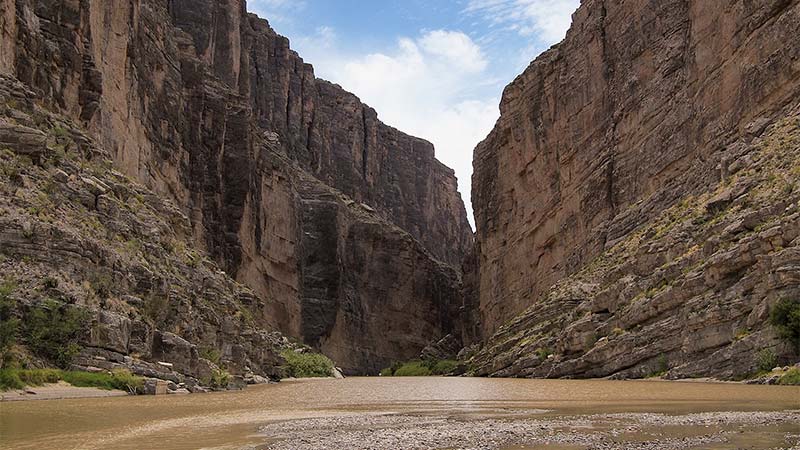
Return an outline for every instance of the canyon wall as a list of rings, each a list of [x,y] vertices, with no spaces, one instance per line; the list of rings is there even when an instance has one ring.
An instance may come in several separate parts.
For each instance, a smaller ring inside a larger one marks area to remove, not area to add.
[[[4,306],[0,320],[6,333],[0,353],[0,366],[55,366],[93,371],[124,369],[140,376],[170,381],[173,390],[181,383],[194,393],[209,389],[241,388],[243,383],[262,383],[285,376],[280,352],[295,347],[283,336],[254,318],[265,306],[265,300],[226,275],[205,253],[194,248],[191,223],[176,205],[112,168],[110,154],[68,118],[45,107],[46,101],[14,78],[0,75],[0,300]],[[155,390],[155,379],[147,382]]]
[[[256,319],[259,324],[281,330],[329,353],[349,372],[372,372],[391,362],[415,357],[426,343],[457,330],[451,311],[460,311],[460,279],[457,267],[473,242],[453,171],[436,160],[432,145],[380,123],[376,112],[339,87],[315,78],[312,67],[291,50],[287,39],[276,34],[265,21],[247,13],[244,0],[135,0],[120,2],[1,0],[0,9],[3,43],[0,47],[0,72],[12,75],[42,95],[50,107],[80,123],[113,158],[116,168],[174,202],[189,217],[194,241],[229,274],[252,289],[264,301]]]
[[[781,347],[766,322],[765,312],[781,298],[797,294],[794,178],[789,170],[796,162],[796,108],[800,91],[800,1],[787,0],[709,2],[700,0],[632,1],[583,0],[565,40],[540,56],[503,93],[500,119],[488,138],[475,149],[473,193],[477,227],[477,298],[481,331],[488,342],[476,360],[478,374],[542,376],[643,376],[663,364],[675,376],[740,376],[752,369],[757,351]],[[777,223],[784,226],[763,235]],[[786,179],[787,187],[772,182]]]

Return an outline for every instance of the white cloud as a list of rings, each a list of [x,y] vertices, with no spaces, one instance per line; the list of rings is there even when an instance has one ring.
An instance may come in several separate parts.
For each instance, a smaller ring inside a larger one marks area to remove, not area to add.
[[[336,31],[332,27],[326,26],[319,26],[312,35],[301,37],[291,43],[293,49],[313,49],[313,53],[319,55],[324,51],[334,49],[337,44],[338,38]],[[301,52],[301,57],[307,58],[307,56]]]
[[[581,0],[470,0],[466,10],[468,13],[482,16],[495,24],[506,26],[524,36],[535,36],[549,45],[560,41],[565,35],[571,23],[571,15],[579,6]]]
[[[425,52],[441,58],[454,64],[470,72],[480,72],[487,68],[487,62],[479,46],[474,43],[471,38],[464,34],[459,32],[440,30],[436,30],[426,34],[419,40],[419,44]]]
[[[249,0],[247,6],[249,11],[258,14],[260,17],[268,19],[271,23],[291,23],[293,14],[305,8],[306,4],[304,0]]]
[[[426,32],[415,38],[402,37],[391,51],[362,55],[345,55],[331,49],[326,34],[336,34],[327,29],[310,37],[296,40],[295,47],[304,58],[315,65],[318,76],[335,82],[359,96],[363,101],[376,109],[381,120],[412,135],[424,138],[434,143],[438,159],[455,170],[471,221],[470,191],[473,149],[491,130],[499,114],[499,97],[486,95],[482,91],[487,85],[497,83],[487,72],[488,62],[481,48],[467,35],[458,31],[438,30]]]

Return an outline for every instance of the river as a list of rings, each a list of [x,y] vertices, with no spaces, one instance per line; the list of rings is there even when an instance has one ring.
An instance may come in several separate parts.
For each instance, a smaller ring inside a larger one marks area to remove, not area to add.
[[[624,448],[787,448],[800,442],[800,388],[711,383],[644,381],[581,381],[460,378],[351,378],[344,380],[295,381],[249,388],[241,392],[175,396],[129,397],[0,403],[0,447],[8,449],[113,449],[360,448],[482,448],[535,449]],[[646,447],[645,442],[662,442],[654,447]]]

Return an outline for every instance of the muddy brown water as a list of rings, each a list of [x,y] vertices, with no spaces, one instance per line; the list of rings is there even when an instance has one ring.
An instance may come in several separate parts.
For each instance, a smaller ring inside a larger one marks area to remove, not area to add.
[[[461,378],[350,378],[345,380],[297,381],[249,388],[241,392],[180,396],[130,397],[0,403],[0,448],[17,449],[224,449],[263,444],[270,437],[258,434],[259,427],[265,424],[296,419],[361,414],[429,414],[449,417],[482,418],[541,410],[541,416],[565,416],[602,413],[651,412],[674,414],[720,411],[779,411],[800,409],[800,388],[716,383],[530,380]]]

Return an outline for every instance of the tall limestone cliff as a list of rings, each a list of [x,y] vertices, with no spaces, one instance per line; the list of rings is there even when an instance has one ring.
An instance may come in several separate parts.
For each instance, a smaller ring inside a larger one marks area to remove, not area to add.
[[[540,56],[503,92],[501,118],[488,138],[475,149],[473,201],[477,223],[476,300],[481,331],[488,342],[474,361],[478,374],[529,376],[639,376],[666,371],[672,376],[742,376],[754,370],[758,353],[772,351],[789,359],[792,351],[778,340],[767,322],[768,312],[777,301],[800,294],[798,247],[798,102],[800,91],[800,1],[793,0],[740,1],[666,0],[583,0],[565,40]]]
[[[435,159],[432,145],[380,123],[376,112],[336,85],[315,78],[312,67],[291,50],[287,39],[276,34],[266,21],[247,13],[244,0],[134,0],[117,2],[83,1],[0,0],[0,72],[13,76],[40,94],[48,106],[78,122],[111,156],[117,169],[176,204],[189,218],[194,242],[238,281],[250,287],[262,301],[254,319],[257,324],[278,329],[324,351],[350,372],[372,372],[393,361],[413,358],[429,342],[457,330],[461,305],[459,264],[473,241],[453,172]]]

